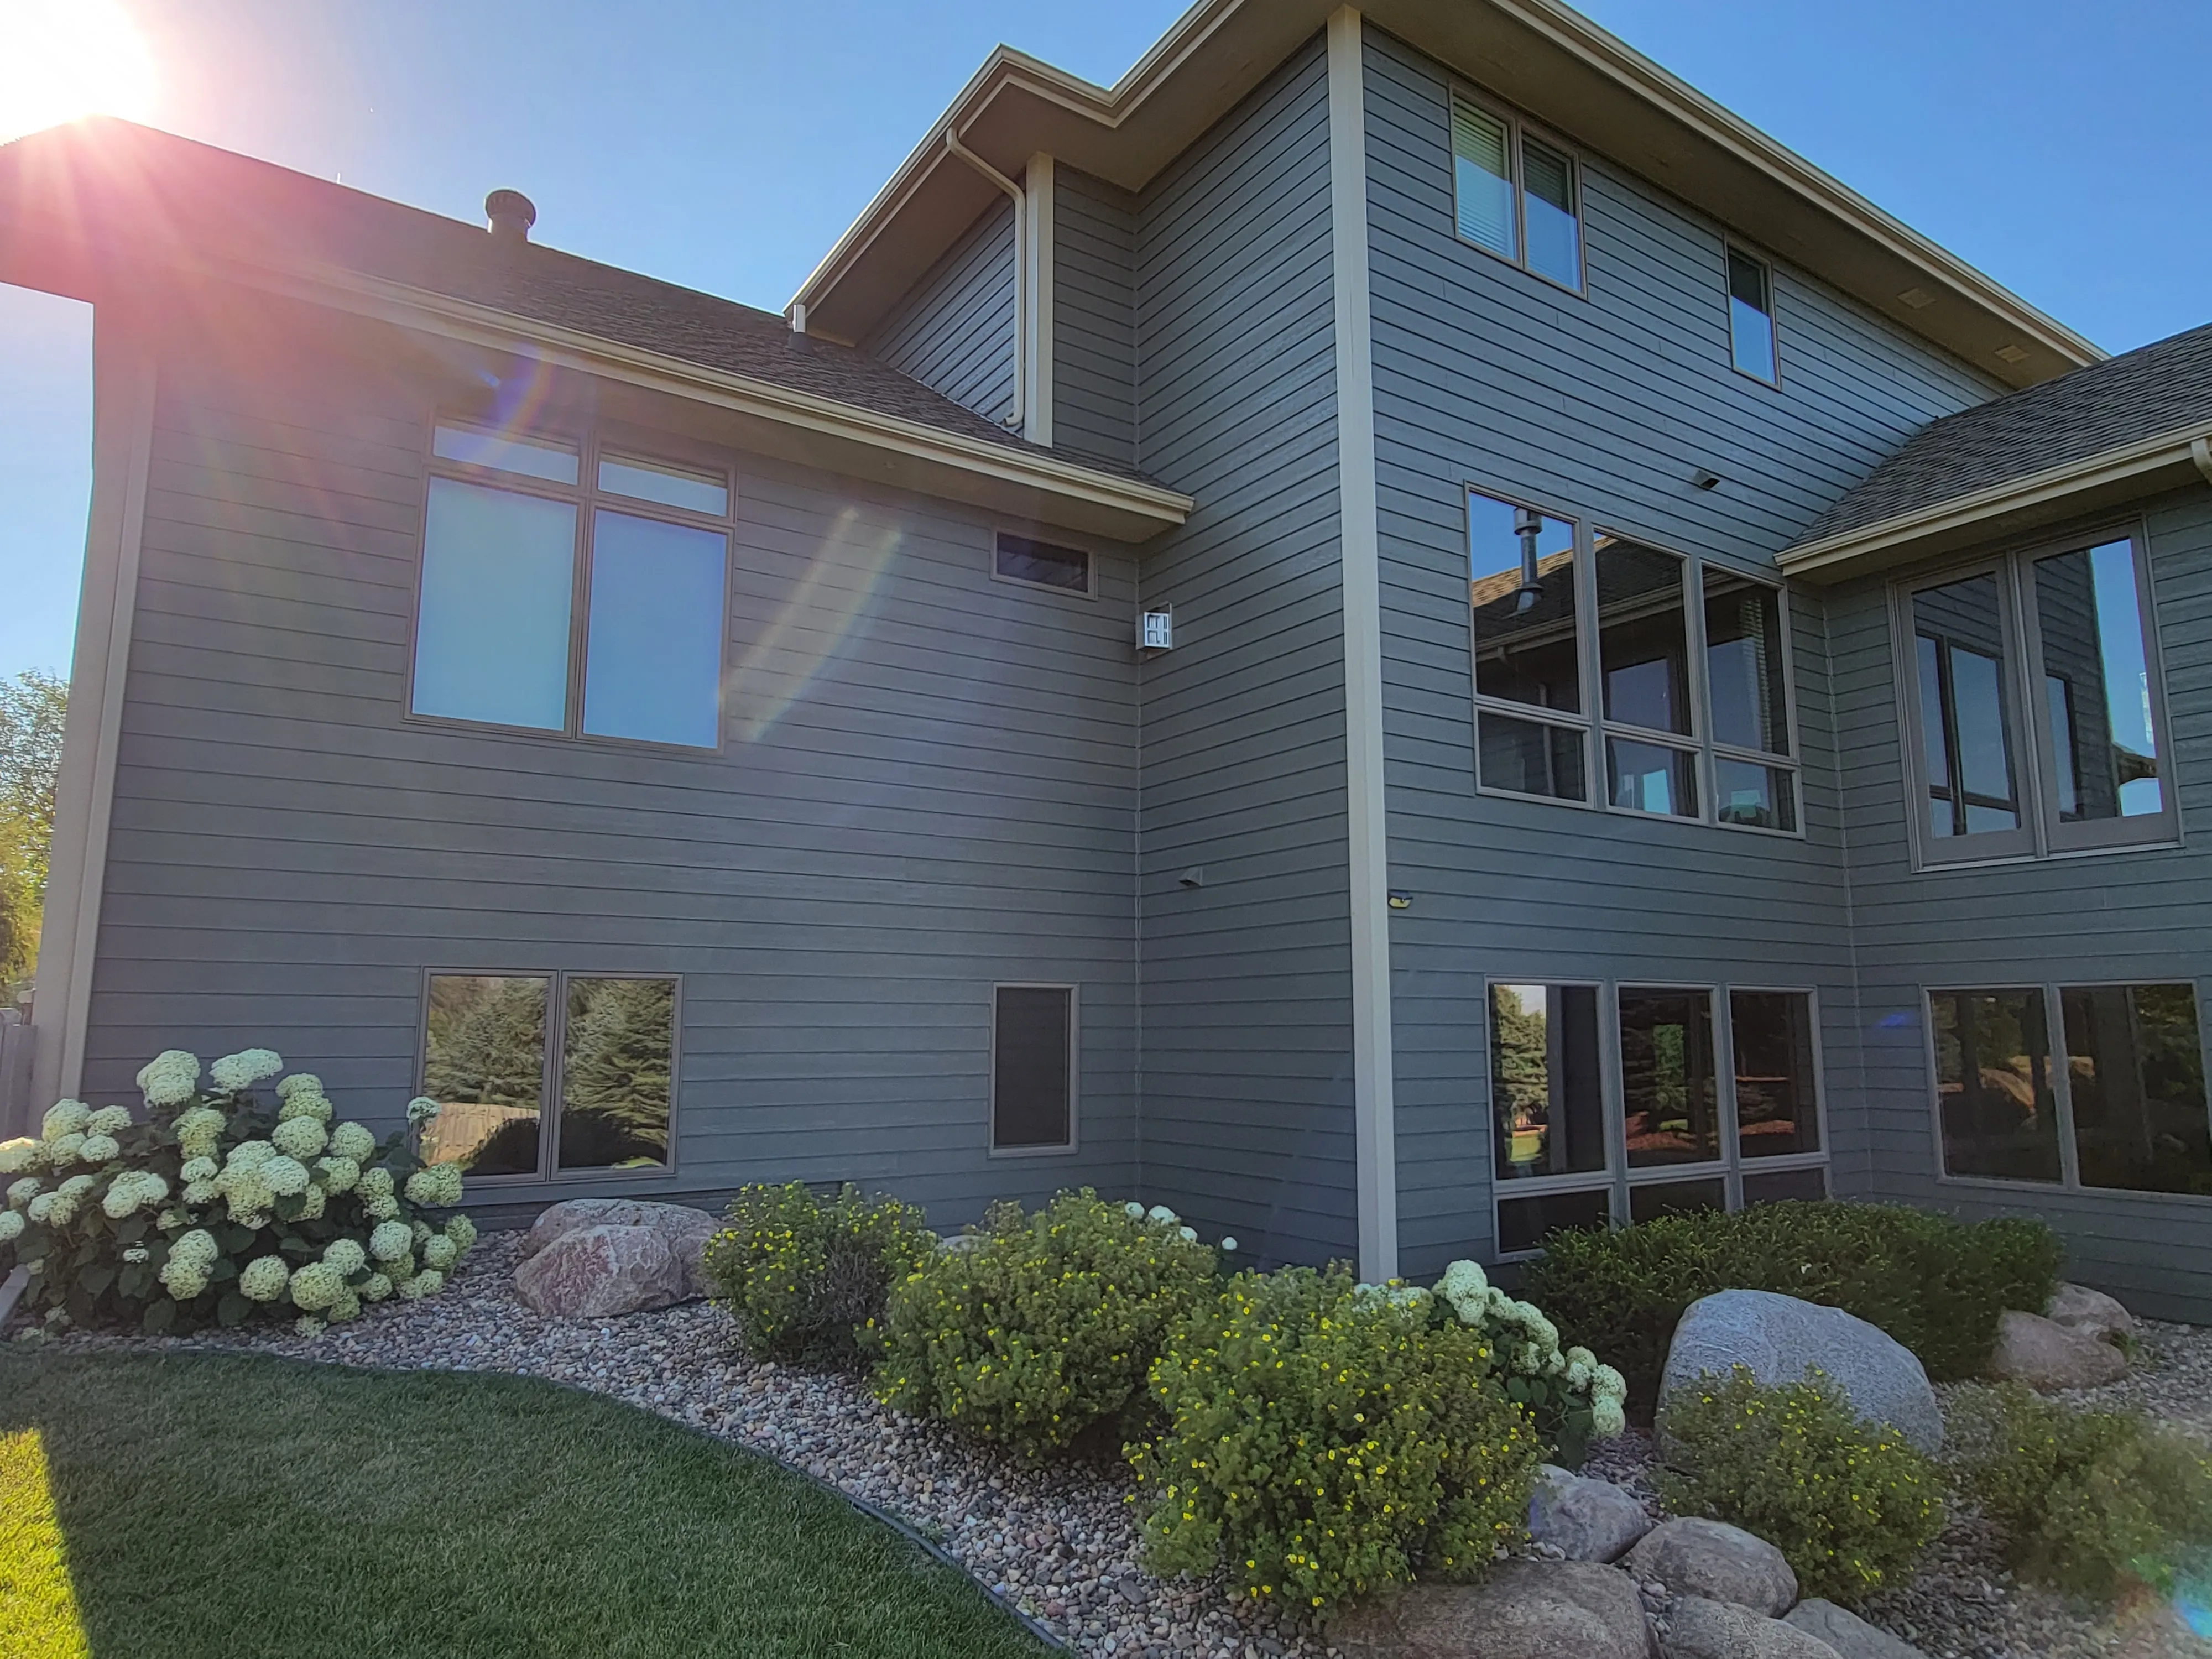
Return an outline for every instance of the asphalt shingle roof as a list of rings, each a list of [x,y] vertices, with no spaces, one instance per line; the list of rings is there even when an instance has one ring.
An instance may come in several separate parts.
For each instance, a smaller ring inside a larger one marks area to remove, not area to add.
[[[797,339],[780,315],[533,243],[501,243],[483,228],[234,153],[113,118],[100,118],[33,135],[0,149],[0,240],[27,223],[74,222],[90,244],[122,257],[171,245],[230,258],[276,257],[331,265],[1002,447],[1132,478],[1144,477],[1135,468],[1037,447],[862,351],[817,337]]]
[[[1925,508],[2197,423],[2212,430],[2212,325],[2207,325],[1930,422],[1828,509],[1801,539],[1816,541]]]

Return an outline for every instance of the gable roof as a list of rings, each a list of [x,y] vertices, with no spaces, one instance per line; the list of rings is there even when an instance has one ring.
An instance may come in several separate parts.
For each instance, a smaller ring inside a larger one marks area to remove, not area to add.
[[[872,416],[888,427],[942,436],[956,452],[1002,457],[1006,466],[1050,475],[1087,474],[1156,496],[1172,523],[1189,504],[1131,469],[1089,459],[1078,463],[1010,432],[866,354],[830,340],[794,336],[781,316],[530,242],[493,238],[484,229],[274,165],[113,118],[94,118],[35,133],[0,148],[0,278],[99,302],[126,292],[152,272],[210,270],[252,283],[277,274],[366,284],[380,292],[453,301],[470,313],[628,349],[658,362]]]
[[[1826,512],[1780,560],[1784,568],[1802,572],[1863,561],[1868,553],[1917,548],[1932,537],[2004,514],[2019,526],[2030,508],[2046,507],[2048,519],[2186,480],[2189,466],[2212,466],[2212,325],[2207,325],[1937,420],[1923,428]]]
[[[1906,330],[2014,387],[2032,385],[2105,356],[2099,349],[1653,63],[1559,0],[1369,0],[1365,19],[1772,252],[1834,285]],[[952,136],[1004,173],[1018,177],[1033,155],[1044,154],[1128,190],[1139,190],[1324,26],[1341,0],[1198,0],[1125,76],[1104,88],[1009,47],[998,47],[798,292],[811,329],[859,341],[994,199],[994,188],[946,149]]]

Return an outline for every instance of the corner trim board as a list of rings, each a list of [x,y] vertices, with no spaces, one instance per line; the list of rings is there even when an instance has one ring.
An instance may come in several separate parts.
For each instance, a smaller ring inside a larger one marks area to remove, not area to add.
[[[1054,443],[1055,182],[1054,158],[1040,153],[1030,157],[1022,182],[1028,200],[1023,231],[1028,240],[1021,261],[1023,279],[1030,285],[1024,319],[1029,331],[1024,368],[1027,377],[1022,404],[1024,413],[1023,435],[1031,442],[1048,447]]]
[[[40,1103],[76,1094],[81,1088],[112,815],[112,796],[143,539],[156,387],[155,360],[146,345],[102,317],[95,335],[94,483],[56,802],[53,843],[31,1025],[41,1032],[33,1052],[33,1092]]]
[[[1340,556],[1345,649],[1346,747],[1356,1174],[1360,1273],[1370,1283],[1396,1276],[1398,1255],[1387,829],[1383,738],[1378,507],[1376,459],[1362,15],[1348,6],[1330,15],[1327,40]]]

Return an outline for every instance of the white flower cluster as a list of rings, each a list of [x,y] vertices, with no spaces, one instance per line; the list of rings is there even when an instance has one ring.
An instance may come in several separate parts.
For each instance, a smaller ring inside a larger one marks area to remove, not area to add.
[[[441,1103],[426,1097],[418,1097],[410,1101],[405,1109],[406,1120],[410,1127],[418,1127],[434,1121],[442,1110]]]
[[[158,1206],[169,1196],[168,1182],[157,1174],[146,1170],[126,1170],[113,1176],[101,1203],[102,1211],[112,1219],[122,1219],[143,1210]]]
[[[171,1243],[167,1258],[160,1273],[161,1281],[174,1299],[187,1303],[200,1295],[207,1287],[209,1273],[220,1255],[218,1246],[211,1233],[196,1229],[182,1234]]]
[[[463,1170],[459,1163],[452,1161],[431,1164],[409,1176],[404,1190],[409,1202],[433,1208],[448,1208],[461,1201],[463,1188]]]
[[[161,1109],[180,1105],[191,1099],[198,1091],[203,1064],[197,1056],[186,1051],[173,1048],[160,1054],[138,1073],[136,1081],[149,1107]]]
[[[253,1048],[219,1058],[209,1068],[210,1081],[220,1091],[235,1093],[251,1089],[254,1085],[282,1072],[283,1063],[280,1056],[270,1049]]]
[[[1155,1205],[1148,1210],[1140,1201],[1130,1200],[1124,1205],[1124,1211],[1132,1218],[1175,1229],[1179,1238],[1187,1243],[1197,1243],[1199,1236],[1194,1228],[1182,1224],[1176,1213],[1164,1205]],[[1232,1252],[1238,1248],[1233,1238],[1224,1237],[1220,1242],[1221,1249]]]
[[[1599,1440],[1614,1438],[1625,1431],[1625,1380],[1615,1368],[1600,1364],[1588,1349],[1577,1346],[1560,1351],[1556,1325],[1531,1303],[1517,1300],[1491,1284],[1480,1264],[1465,1260],[1450,1262],[1435,1291],[1463,1323],[1484,1329],[1502,1365],[1520,1376],[1559,1380],[1570,1393],[1588,1397],[1592,1414],[1592,1436]]]

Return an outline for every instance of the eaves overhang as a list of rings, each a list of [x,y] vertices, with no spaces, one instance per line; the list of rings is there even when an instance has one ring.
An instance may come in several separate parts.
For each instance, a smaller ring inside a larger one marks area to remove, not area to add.
[[[1556,0],[1376,0],[1364,9],[1368,21],[1691,205],[1739,236],[1838,288],[1896,324],[2012,387],[2023,387],[2103,358],[2101,350]],[[1044,154],[1132,191],[1142,188],[1327,22],[1336,0],[1200,0],[1111,88],[1102,88],[1008,47],[998,47],[797,293],[811,331],[858,343],[992,202],[989,185],[947,151],[951,134],[1006,173],[1018,174],[1032,155]]]
[[[1790,548],[1778,556],[1777,564],[1784,575],[1825,586],[2030,532],[2142,499],[2193,482],[2212,483],[2212,432],[2202,422]]]

